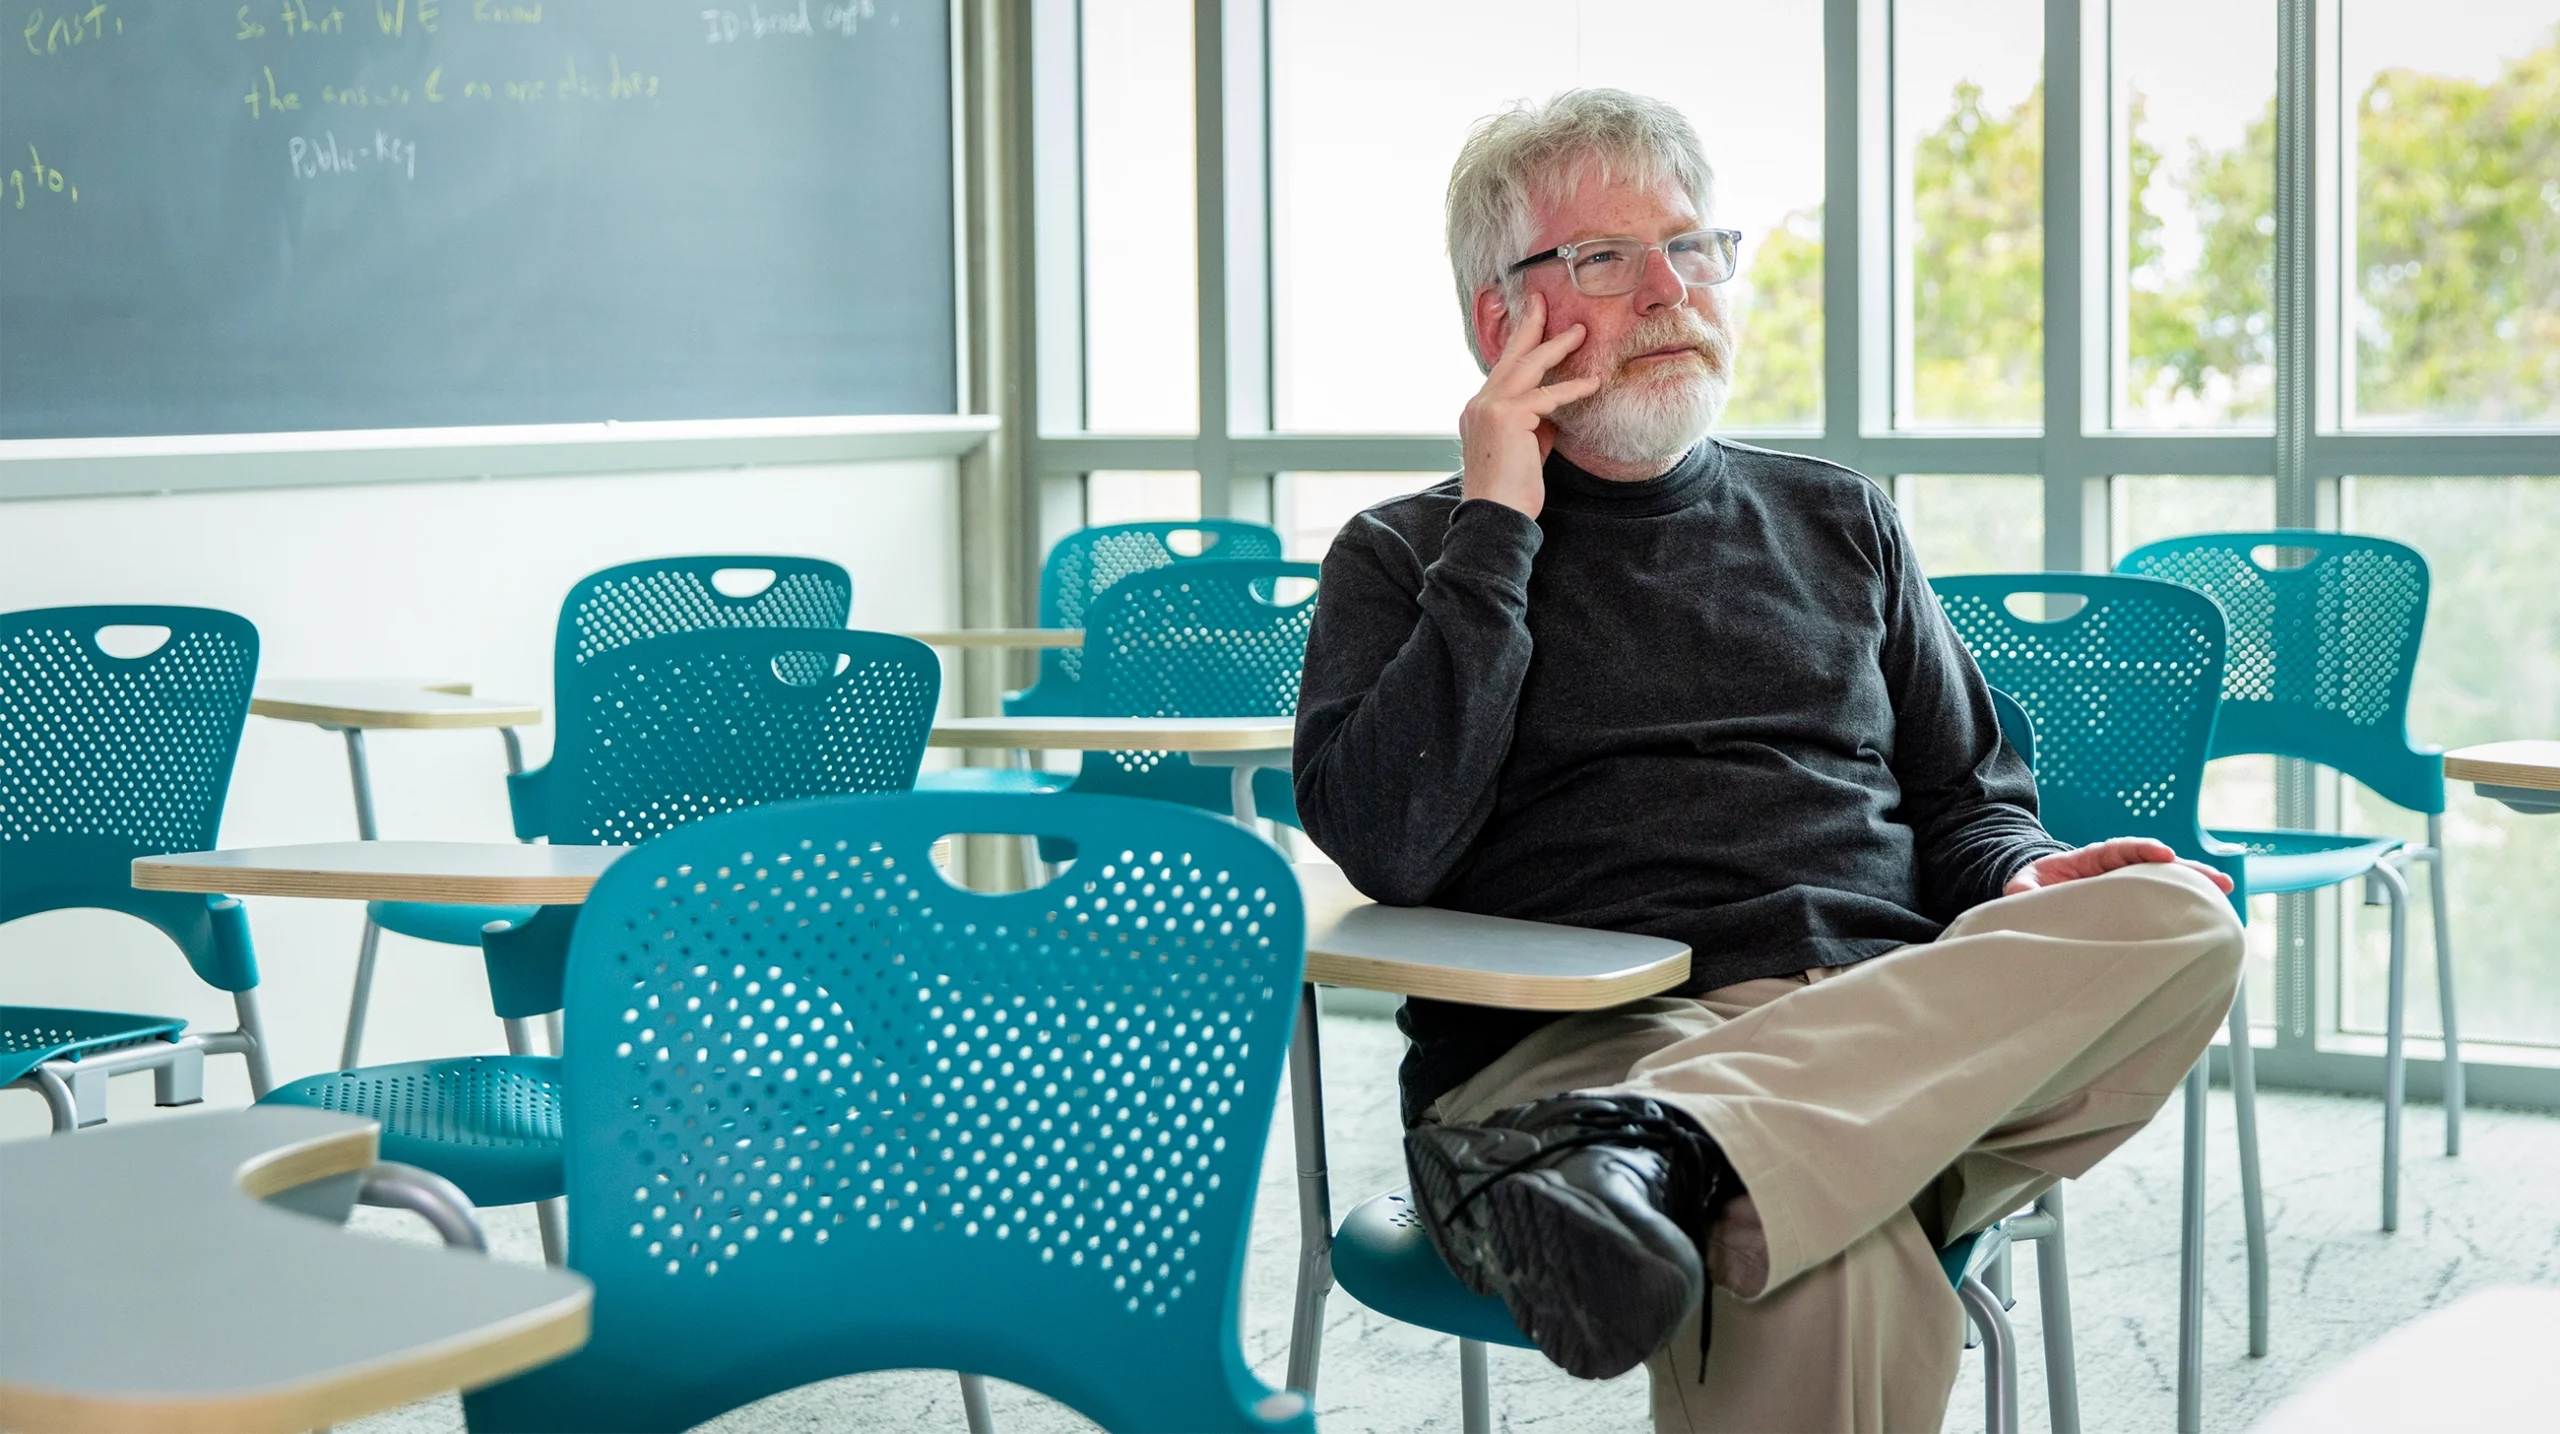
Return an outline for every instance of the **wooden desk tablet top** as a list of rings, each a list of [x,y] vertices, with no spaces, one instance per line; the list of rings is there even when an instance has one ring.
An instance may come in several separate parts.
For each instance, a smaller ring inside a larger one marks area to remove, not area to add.
[[[263,680],[254,687],[251,714],[285,721],[370,730],[439,730],[539,726],[543,709],[537,704],[474,697],[469,683],[436,683],[382,679],[378,680]]]
[[[1307,926],[1307,981],[1513,1009],[1568,1011],[1603,1009],[1675,988],[1689,977],[1690,948],[1666,939],[1425,908],[1379,906],[1357,892],[1334,866],[1303,862],[1295,867],[1305,902]]]
[[[979,628],[911,631],[901,634],[934,647],[1038,649],[1059,648],[1080,648],[1085,640],[1082,629],[1017,628]]]
[[[2552,1419],[2552,1382],[2547,1361],[2560,1332],[2560,1289],[2510,1286],[2484,1289],[2422,1315],[2340,1362],[2291,1396],[2254,1427],[2253,1434],[2391,1434],[2414,1429],[2482,1431],[2548,1428]]]
[[[467,904],[579,904],[596,879],[629,848],[501,842],[345,841],[339,842],[173,854],[135,859],[132,882],[139,889],[357,900],[391,900]]]
[[[2445,754],[2443,771],[2448,779],[2513,788],[2560,792],[2560,740],[2512,740],[2464,748]]]
[[[0,1426],[13,1430],[305,1431],[460,1387],[481,1385],[567,1355],[587,1341],[592,1286],[576,1273],[494,1262],[479,1254],[356,1234],[325,1221],[261,1203],[262,1196],[366,1167],[377,1157],[374,1121],[305,1107],[263,1107],[119,1122],[92,1132],[0,1142],[0,1262],[8,1293],[0,1302]]]
[[[1295,720],[1289,717],[1205,718],[1139,718],[1042,716],[938,718],[929,739],[929,746],[990,750],[1009,749],[1086,751],[1131,750],[1176,751],[1286,751],[1294,741]]]

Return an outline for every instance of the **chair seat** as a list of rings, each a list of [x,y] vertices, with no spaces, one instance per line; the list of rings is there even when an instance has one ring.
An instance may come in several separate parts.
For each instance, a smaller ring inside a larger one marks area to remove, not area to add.
[[[516,926],[530,920],[539,908],[532,906],[469,905],[417,902],[376,901],[367,903],[368,918],[383,929],[424,941],[479,948],[482,929],[491,921],[504,921]]]
[[[380,1123],[379,1159],[420,1166],[453,1181],[476,1205],[508,1205],[559,1197],[565,1190],[559,1060],[553,1057],[511,1056],[472,1057],[392,1064],[317,1075],[277,1087],[261,1103],[300,1105],[369,1117]]]
[[[2246,890],[2252,895],[2301,892],[2321,889],[2365,874],[2386,857],[2406,844],[2404,839],[2294,830],[2216,830],[2208,834],[2216,840],[2241,846],[2245,853]]]
[[[914,789],[921,791],[1000,793],[1044,793],[1062,790],[1074,780],[1073,774],[1034,770],[982,767],[957,767],[918,775]]]
[[[1533,1343],[1520,1333],[1501,1298],[1477,1295],[1465,1288],[1441,1260],[1407,1191],[1397,1191],[1366,1200],[1348,1214],[1336,1235],[1332,1253],[1334,1274],[1340,1286],[1363,1304],[1398,1321],[1490,1344],[1533,1349]]]
[[[157,1040],[174,1040],[185,1031],[186,1021],[177,1018],[79,1009],[0,1006],[0,1087],[15,1082],[46,1061]]]
[[[1412,1208],[1408,1191],[1396,1191],[1364,1201],[1346,1217],[1335,1237],[1332,1253],[1334,1274],[1340,1287],[1369,1308],[1405,1323],[1485,1343],[1532,1349],[1535,1345],[1519,1332],[1501,1298],[1473,1294],[1450,1272],[1431,1243],[1419,1213]],[[1951,1285],[1961,1283],[1981,1235],[1966,1235],[1938,1253]]]

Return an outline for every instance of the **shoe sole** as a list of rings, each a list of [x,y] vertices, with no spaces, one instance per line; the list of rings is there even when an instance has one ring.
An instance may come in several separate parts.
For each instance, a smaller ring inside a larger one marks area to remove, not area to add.
[[[1609,1379],[1636,1366],[1676,1335],[1704,1292],[1699,1272],[1649,1244],[1585,1192],[1558,1178],[1534,1170],[1507,1180],[1486,1193],[1489,1264],[1514,1321],[1555,1364],[1581,1379]],[[1537,1278],[1516,1278],[1523,1269],[1537,1270]]]

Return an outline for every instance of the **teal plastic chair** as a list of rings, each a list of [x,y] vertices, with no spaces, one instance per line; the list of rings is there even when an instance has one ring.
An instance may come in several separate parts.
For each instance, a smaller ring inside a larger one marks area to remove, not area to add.
[[[1091,604],[1114,584],[1131,575],[1200,560],[1278,559],[1283,549],[1277,532],[1265,525],[1234,520],[1206,519],[1115,524],[1084,528],[1057,541],[1043,562],[1037,622],[1043,628],[1086,629]],[[1005,715],[1086,715],[1080,684],[1086,661],[1082,648],[1041,649],[1034,685],[1004,696]],[[998,792],[1061,791],[1075,780],[1070,775],[1035,768],[961,766],[922,775],[919,790]]]
[[[928,647],[905,637],[839,629],[740,628],[652,638],[596,654],[571,671],[558,697],[560,735],[537,831],[555,844],[630,845],[707,816],[767,803],[823,795],[903,790],[913,782],[939,696],[940,665]],[[556,1199],[564,1189],[558,1060],[533,1054],[529,1020],[561,1009],[561,968],[578,908],[558,906],[517,921],[497,921],[481,938],[494,1010],[507,1024],[509,1054],[342,1069],[286,1084],[266,1099],[361,1114],[381,1122],[381,1158],[427,1169],[453,1182],[476,1206],[540,1202],[545,1254],[557,1264],[563,1245]]]
[[[566,1036],[572,1267],[595,1282],[592,1338],[568,1359],[464,1396],[472,1431],[680,1430],[782,1389],[854,1372],[911,1367],[967,1369],[1041,1390],[1111,1430],[1313,1430],[1305,1399],[1260,1385],[1239,1350],[1238,1308],[1252,1206],[1305,953],[1299,891],[1285,859],[1249,831],[1169,804],[1090,797],[917,792],[763,807],[688,825],[624,857],[595,886],[568,955]],[[951,833],[1029,833],[1070,841],[1087,857],[1057,882],[1029,891],[985,896],[946,883],[929,848]]]
[[[239,615],[197,607],[112,605],[29,610],[0,616],[0,922],[64,908],[103,908],[139,918],[169,936],[201,980],[231,994],[239,1026],[229,1032],[188,1034],[181,1018],[119,1012],[0,1005],[0,1085],[34,1089],[45,1098],[57,1134],[107,1120],[107,1083],[114,1074],[151,1071],[158,1105],[199,1102],[206,1054],[242,1055],[254,1092],[265,1094],[270,1080],[256,995],[258,973],[245,911],[231,897],[136,890],[130,867],[136,857],[214,848],[261,651],[256,627]],[[165,629],[160,644],[139,656],[116,656],[99,642],[102,631],[118,628]]]
[[[1486,1346],[1536,1347],[1515,1325],[1500,1297],[1477,1295],[1460,1283],[1436,1253],[1406,1190],[1364,1200],[1344,1219],[1332,1246],[1333,1272],[1341,1288],[1372,1310],[1402,1322],[1459,1338],[1463,1434],[1490,1434],[1493,1424]],[[1964,1236],[1940,1252],[1940,1260],[1970,1318],[1973,1342],[1985,1345],[1986,1427],[1990,1434],[2015,1434],[2019,1426],[2018,1351],[2006,1311],[2011,1307],[2003,1255],[2013,1242],[2041,1241],[2037,1264],[2043,1311],[2049,1399],[2055,1430],[2077,1431],[2078,1410],[2061,1194],[2058,1188],[2041,1197],[2034,1207],[1981,1232]]]
[[[675,633],[736,628],[844,628],[853,598],[850,577],[841,565],[822,559],[776,555],[696,555],[650,559],[617,565],[586,576],[573,585],[558,614],[554,652],[554,694],[567,692],[570,674],[588,662],[632,642]],[[435,943],[478,948],[481,931],[494,922],[521,923],[533,917],[533,907],[396,902],[369,902],[339,1064],[347,1068],[358,1064],[381,930]],[[524,771],[515,732],[504,729],[509,761],[509,801],[517,836],[530,842],[546,834],[546,803],[554,776],[550,766]],[[734,588],[761,574],[765,585],[740,597],[721,591],[724,581]]]
[[[2032,573],[1942,578],[1932,581],[1944,611],[1988,681],[2031,715],[2040,820],[2057,839],[2080,845],[2122,836],[2150,837],[2233,878],[2232,906],[2245,922],[2250,889],[2243,852],[2205,834],[2197,804],[2224,677],[2226,630],[2221,609],[2194,589],[2149,578],[2102,574]],[[2252,1356],[2267,1352],[2269,1281],[2266,1229],[2256,1123],[2253,1054],[2244,982],[2236,992],[2227,1027],[2242,1184]],[[2181,1304],[2182,1329],[2202,1329],[2203,1096],[2209,1055],[2188,1078]],[[2007,606],[2012,597],[2032,601],[2049,595],[2080,599],[2079,609],[2052,621],[2019,616]],[[2200,1388],[2199,1343],[2181,1338],[2181,1390]]]
[[[1082,684],[1087,715],[1196,718],[1294,715],[1316,594],[1284,601],[1283,580],[1315,580],[1318,565],[1274,560],[1195,561],[1125,577],[1094,602],[1088,619]],[[1224,813],[1234,810],[1232,770],[1195,764],[1186,754],[1144,751],[1087,752],[1074,791],[1149,797]],[[1289,772],[1265,768],[1252,775],[1256,814],[1299,826]]]
[[[2354,778],[2387,800],[2427,817],[2424,847],[2393,838],[2298,830],[2217,830],[2213,835],[2245,849],[2249,891],[2265,894],[2308,892],[2363,877],[2367,899],[2387,902],[2390,925],[2381,1229],[2396,1230],[2404,1085],[2407,863],[2429,863],[2444,1051],[2445,1154],[2459,1155],[2464,1086],[2459,1050],[2442,822],[2446,801],[2441,749],[2419,747],[2410,739],[2407,714],[2429,599],[2430,571],[2419,551],[2388,539],[2306,530],[2213,533],[2149,544],[2126,555],[2118,569],[2195,587],[2220,603],[2231,628],[2231,653],[2212,756],[2266,754],[2315,762]],[[2291,567],[2272,561],[2287,551],[2300,561]]]
[[[1278,560],[1284,552],[1279,534],[1267,525],[1223,518],[1119,524],[1089,527],[1067,535],[1054,545],[1043,564],[1039,598],[1039,626],[1057,628],[1090,628],[1092,605],[1116,584],[1129,577],[1195,561]],[[1031,687],[1007,696],[1006,715],[1090,715],[1080,688],[1091,641],[1085,648],[1042,649],[1037,679]]]

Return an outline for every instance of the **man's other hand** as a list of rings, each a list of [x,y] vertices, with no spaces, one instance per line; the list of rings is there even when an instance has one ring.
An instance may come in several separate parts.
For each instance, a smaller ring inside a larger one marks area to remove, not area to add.
[[[2122,837],[2043,857],[2020,869],[2006,884],[2003,895],[2013,895],[2140,864],[2176,864],[2201,873],[2226,895],[2235,888],[2229,875],[2198,862],[2179,858],[2166,844],[2149,838]]]
[[[1543,465],[1556,440],[1556,429],[1548,417],[1557,407],[1591,395],[1600,386],[1597,378],[1568,379],[1546,385],[1546,374],[1582,343],[1584,328],[1576,324],[1551,339],[1544,338],[1545,305],[1542,295],[1530,294],[1481,390],[1463,408],[1459,423],[1464,468],[1463,496],[1487,499],[1510,506],[1533,519],[1543,510]]]

